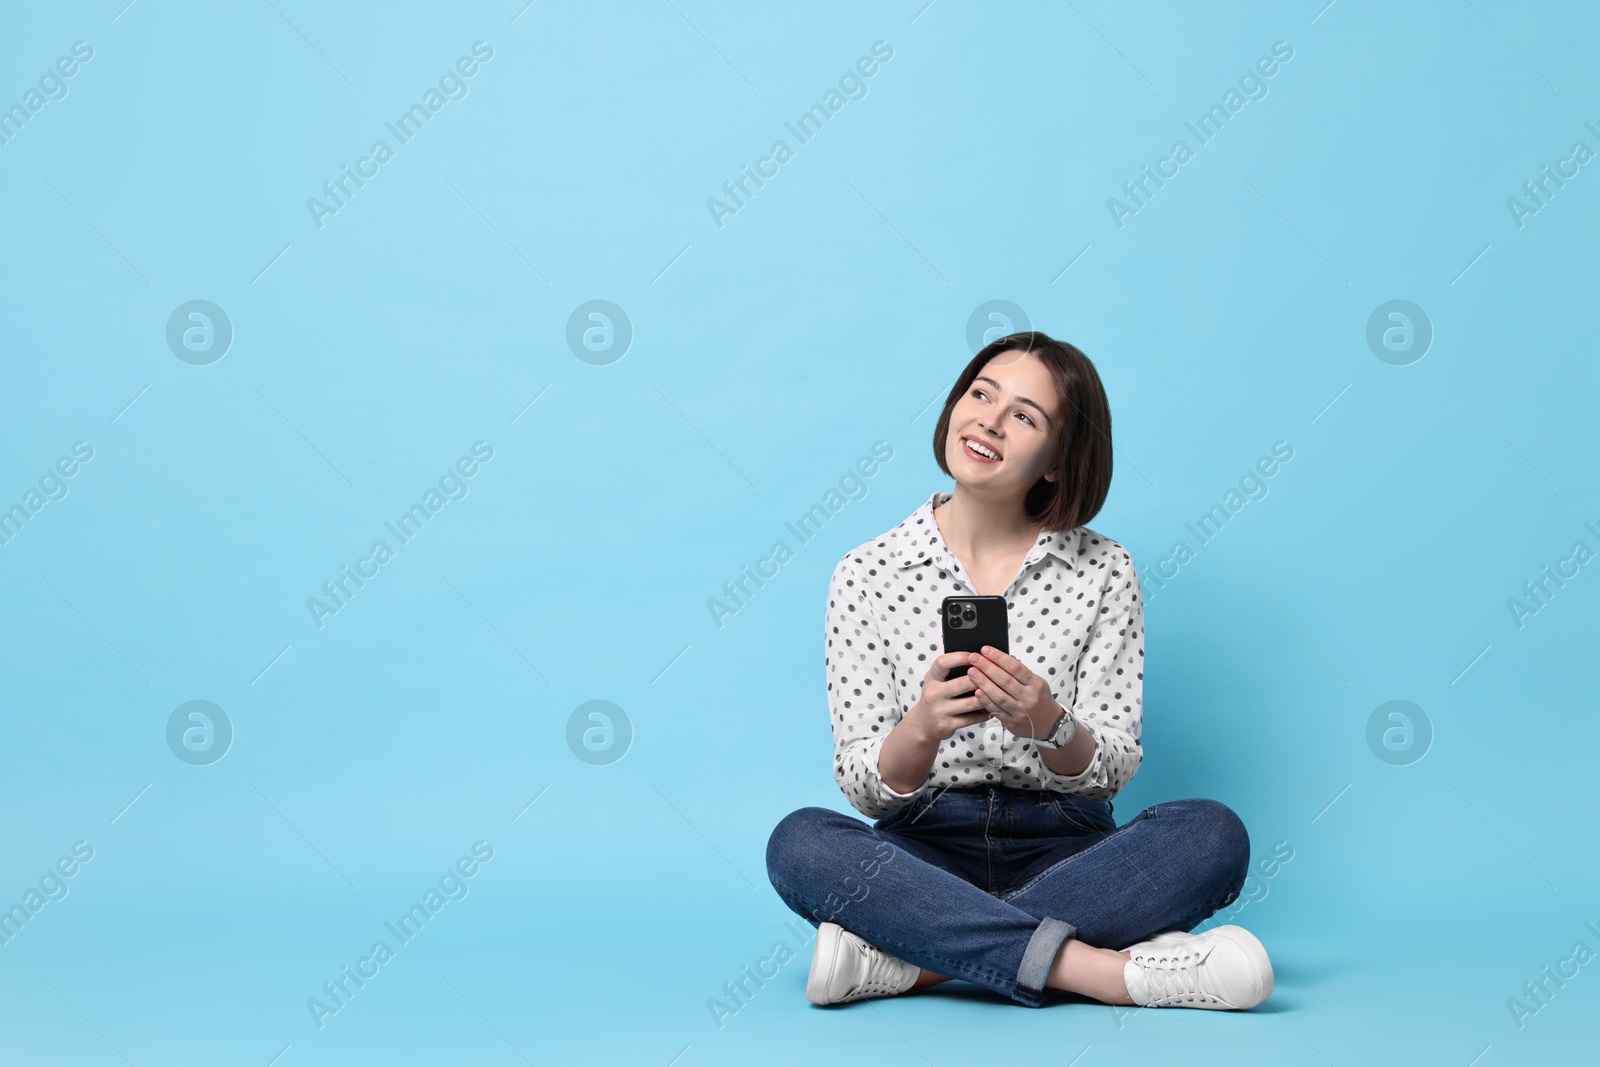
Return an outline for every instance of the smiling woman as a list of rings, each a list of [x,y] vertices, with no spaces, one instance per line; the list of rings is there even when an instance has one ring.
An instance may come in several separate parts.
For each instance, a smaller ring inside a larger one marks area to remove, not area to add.
[[[1006,523],[1015,537],[1033,536],[1033,528],[1068,529],[1090,519],[1103,506],[1113,474],[1110,408],[1098,373],[1088,358],[1071,345],[1061,345],[1059,357],[1044,349],[1029,353],[1007,348],[1022,337],[1046,335],[1021,334],[993,342],[968,364],[952,388],[934,433],[934,455],[941,470],[958,482],[957,498],[969,495],[989,503],[1021,491],[1022,512]],[[964,486],[961,472],[991,466],[994,474]],[[998,456],[998,462],[974,453],[969,441]],[[996,532],[995,516],[989,516],[989,532]],[[963,501],[956,505],[956,514],[967,510]]]
[[[1120,1005],[1247,1009],[1272,992],[1271,962],[1257,938],[1235,925],[1187,933],[1238,897],[1246,877],[1250,839],[1237,813],[1203,796],[1164,802],[1117,826],[1110,804],[1142,763],[1143,604],[1133,558],[1120,543],[1086,526],[1109,494],[1113,458],[1109,404],[1094,365],[1072,346],[1031,330],[1001,338],[977,352],[950,390],[931,442],[938,465],[956,481],[954,492],[935,491],[900,525],[855,547],[837,563],[827,594],[825,657],[836,783],[871,825],[821,806],[804,807],[782,818],[768,840],[768,878],[785,904],[818,927],[806,997],[819,1006],[898,994],[959,977],[1034,1008],[1057,989]],[[941,605],[949,595],[1004,597],[1009,651],[942,652]]]

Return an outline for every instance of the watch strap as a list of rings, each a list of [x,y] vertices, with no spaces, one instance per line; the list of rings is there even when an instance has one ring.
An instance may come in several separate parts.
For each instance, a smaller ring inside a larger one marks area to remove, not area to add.
[[[1077,722],[1070,709],[1063,708],[1064,714],[1049,737],[1041,739],[1035,739],[1036,746],[1042,749],[1059,749],[1070,743],[1077,730]]]

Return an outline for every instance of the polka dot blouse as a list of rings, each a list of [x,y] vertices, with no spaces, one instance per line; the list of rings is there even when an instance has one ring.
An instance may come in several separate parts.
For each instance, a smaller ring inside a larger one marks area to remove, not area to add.
[[[960,730],[941,744],[926,780],[910,793],[896,793],[881,779],[877,759],[886,736],[919,699],[926,673],[943,648],[940,605],[947,595],[977,595],[963,568],[945,544],[932,510],[952,497],[942,491],[935,493],[899,526],[845,554],[832,572],[826,614],[826,675],[835,751],[834,776],[852,806],[871,819],[882,818],[929,789],[992,784],[1057,791],[1108,801],[1127,783],[1141,763],[1143,619],[1137,572],[1129,553],[1118,543],[1086,527],[1041,533],[1006,592],[1011,653],[1050,684],[1053,695],[1097,741],[1092,760],[1079,775],[1059,775],[1046,766],[1032,740],[1011,734],[996,717]]]

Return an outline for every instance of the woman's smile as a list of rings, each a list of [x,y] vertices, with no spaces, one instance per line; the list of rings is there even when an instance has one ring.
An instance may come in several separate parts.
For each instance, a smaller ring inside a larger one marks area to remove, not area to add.
[[[1001,462],[1000,453],[992,446],[980,441],[976,438],[965,435],[962,439],[964,453],[977,462],[989,464]],[[979,447],[985,451],[978,451]]]

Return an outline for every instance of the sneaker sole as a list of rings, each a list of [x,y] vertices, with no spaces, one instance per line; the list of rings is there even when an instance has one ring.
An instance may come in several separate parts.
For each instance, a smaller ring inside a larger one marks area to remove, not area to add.
[[[838,924],[824,921],[817,929],[811,965],[806,984],[806,996],[808,1001],[819,1006],[826,1006],[832,1003],[827,997],[827,991],[830,986],[838,956],[839,940],[844,931]]]

